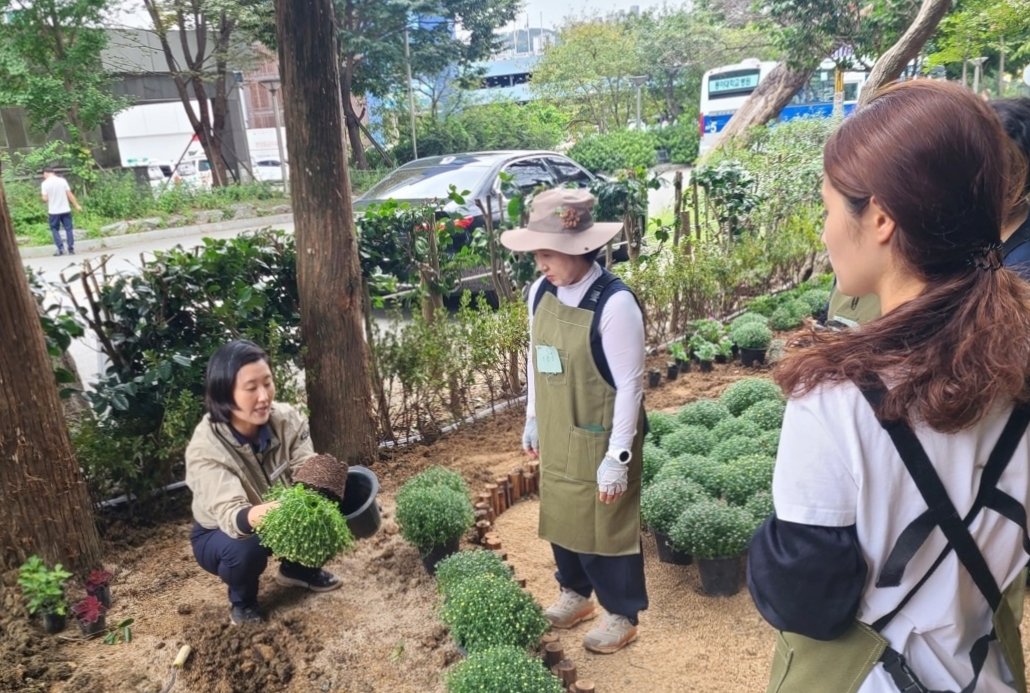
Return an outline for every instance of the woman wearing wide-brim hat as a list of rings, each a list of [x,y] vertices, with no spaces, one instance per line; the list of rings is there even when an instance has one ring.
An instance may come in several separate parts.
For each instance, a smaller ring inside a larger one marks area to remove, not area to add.
[[[539,457],[541,475],[539,535],[552,544],[561,595],[545,612],[554,627],[567,628],[595,616],[593,592],[606,612],[604,620],[584,637],[584,647],[598,653],[613,653],[637,638],[638,612],[648,607],[640,535],[641,452],[645,425],[642,386],[645,350],[642,312],[629,287],[595,262],[600,250],[622,229],[619,223],[594,223],[592,216],[594,197],[585,190],[553,189],[534,197],[527,226],[502,233],[500,242],[513,251],[532,252],[541,277],[530,287],[528,298],[530,321],[527,413],[522,447],[533,457]]]

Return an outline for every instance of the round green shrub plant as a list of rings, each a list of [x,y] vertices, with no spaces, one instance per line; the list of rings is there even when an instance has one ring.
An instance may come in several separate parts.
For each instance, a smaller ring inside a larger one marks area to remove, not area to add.
[[[511,646],[496,646],[474,653],[454,667],[447,677],[447,693],[490,693],[503,691],[507,693],[563,693],[565,689],[560,679],[547,670],[540,659],[529,654],[522,648]]]
[[[506,564],[496,552],[475,548],[473,549],[460,551],[443,559],[436,565],[435,574],[438,591],[446,597],[459,585],[475,577],[486,574],[490,574],[502,578],[511,578],[512,574],[511,568]]]
[[[780,331],[784,331],[796,329],[802,324],[803,317],[798,315],[786,305],[782,305],[775,309],[770,316],[769,325],[773,330]]]
[[[706,459],[703,455],[688,454],[679,457],[671,458],[656,474],[652,482],[655,483],[669,479],[681,479],[685,480],[690,478],[690,474],[689,469],[693,466]]]
[[[441,486],[455,491],[467,496],[471,495],[469,488],[459,472],[438,465],[434,465],[412,477],[399,489],[398,496],[413,489]]]
[[[649,429],[648,437],[655,443],[660,445],[662,440],[665,436],[678,428],[677,421],[673,415],[665,412],[658,411],[654,411],[647,414]]]
[[[765,447],[761,437],[737,435],[718,443],[713,449],[710,455],[712,459],[724,464],[741,457],[754,454],[763,454]]]
[[[719,497],[722,493],[722,487],[725,463],[710,457],[694,457],[690,464],[684,467],[683,472],[687,480],[697,483],[707,494],[713,497]]]
[[[778,448],[781,430],[779,428],[767,431],[758,439],[757,453],[771,456],[775,458],[778,452]]]
[[[272,488],[266,496],[267,500],[279,502],[279,506],[267,512],[255,528],[261,544],[269,549],[276,557],[311,567],[320,567],[340,552],[354,545],[354,539],[338,506],[318,493],[299,484],[288,487],[279,485]]]
[[[411,488],[397,495],[396,518],[404,538],[417,547],[423,556],[437,546],[443,546],[457,540],[474,522],[473,508],[468,496],[445,486],[428,486]]]
[[[814,316],[821,312],[828,304],[831,291],[824,289],[809,289],[800,295],[799,300],[805,303],[808,307],[810,315]]]
[[[750,407],[759,401],[774,400],[783,401],[783,396],[781,390],[773,381],[765,378],[744,378],[730,385],[722,394],[720,400],[734,416],[739,416]]]
[[[441,618],[450,629],[454,640],[471,654],[499,645],[509,645],[525,648],[535,645],[549,626],[541,608],[529,593],[522,589],[513,580],[491,574],[483,574],[454,586],[443,606]]]
[[[760,324],[764,326],[768,326],[768,317],[759,313],[747,311],[743,313],[732,320],[729,324],[729,331],[731,335],[734,329],[746,324]]]
[[[644,444],[642,452],[642,475],[641,480],[643,486],[647,486],[652,483],[655,477],[660,471],[672,458],[670,454],[653,443],[648,442]]]
[[[672,525],[686,506],[708,495],[700,485],[683,479],[673,478],[654,483],[642,492],[640,505],[642,521],[653,531],[667,535]]]
[[[687,507],[669,530],[669,538],[674,547],[701,559],[727,558],[740,555],[745,551],[752,537],[757,524],[752,516],[745,509],[714,500],[702,500]]]
[[[742,457],[735,459],[724,465],[722,472],[721,485],[722,497],[731,503],[738,505],[744,505],[758,492],[771,490],[774,464],[774,458],[762,455],[747,455]]]
[[[709,399],[701,399],[686,405],[680,409],[676,416],[677,420],[682,424],[700,426],[711,429],[719,423],[730,416],[728,409],[719,400]]]
[[[758,492],[754,495],[745,503],[744,508],[756,521],[761,522],[774,513],[774,506],[772,492],[768,490]]]
[[[714,444],[715,440],[710,431],[702,426],[682,426],[664,438],[661,447],[674,457],[690,454],[707,454]]]
[[[773,333],[769,327],[764,324],[756,322],[750,322],[731,328],[730,336],[733,341],[738,347],[743,348],[760,350],[768,348],[772,340]]]
[[[730,416],[718,424],[712,431],[715,441],[723,441],[736,436],[741,436],[756,437],[761,435],[763,431],[756,423],[743,417],[736,417]]]
[[[754,404],[746,410],[740,415],[740,419],[755,423],[763,431],[775,431],[780,429],[782,425],[785,408],[785,403],[779,400],[765,400]]]

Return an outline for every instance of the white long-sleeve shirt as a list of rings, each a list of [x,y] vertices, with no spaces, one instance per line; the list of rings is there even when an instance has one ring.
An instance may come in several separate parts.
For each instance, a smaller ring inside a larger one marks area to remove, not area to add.
[[[610,369],[616,390],[613,419],[613,427],[609,445],[610,450],[631,449],[636,432],[643,392],[643,379],[645,355],[643,316],[632,294],[626,291],[620,291],[611,296],[603,308],[599,325],[602,347]],[[556,298],[564,305],[577,307],[591,286],[602,274],[602,268],[596,263],[578,283],[565,287],[557,287]],[[535,417],[535,371],[532,357],[527,359],[527,418]],[[530,336],[532,341],[533,304],[543,282],[542,276],[531,286],[528,293]]]

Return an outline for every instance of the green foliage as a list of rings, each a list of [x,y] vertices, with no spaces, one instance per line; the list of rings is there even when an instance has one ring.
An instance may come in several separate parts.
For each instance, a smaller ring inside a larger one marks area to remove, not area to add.
[[[768,490],[761,490],[756,493],[745,503],[744,508],[756,521],[761,522],[774,513],[774,506],[772,493]]]
[[[774,457],[778,454],[778,447],[781,430],[779,428],[767,431],[758,440],[757,453]]]
[[[767,349],[771,342],[772,338],[772,332],[768,326],[756,321],[751,321],[731,328],[730,332],[730,336],[734,343],[742,348],[755,349]]]
[[[671,528],[669,534],[670,541],[675,548],[690,554],[696,558],[709,559],[730,557],[742,554],[749,544],[756,525],[754,518],[745,509],[713,500],[701,500],[687,507]]]
[[[809,315],[815,316],[821,312],[827,306],[831,291],[823,289],[809,289],[800,295],[799,300],[806,304],[809,310]]]
[[[697,340],[717,344],[726,333],[724,325],[720,321],[710,318],[705,318],[692,321],[689,327],[692,342],[695,337]]]
[[[676,417],[672,414],[659,411],[653,411],[647,413],[649,428],[649,436],[656,444],[660,445],[663,438],[678,428]]]
[[[454,586],[443,606],[441,618],[448,627],[454,640],[472,654],[497,646],[508,645],[525,649],[536,644],[549,626],[541,608],[529,593],[522,589],[512,579],[491,574],[484,574]]]
[[[754,454],[768,454],[761,436],[757,437],[751,436],[738,435],[718,442],[711,452],[711,457],[721,463],[726,463],[743,456]]]
[[[750,407],[758,402],[768,400],[783,401],[783,396],[781,390],[774,382],[765,378],[744,378],[730,385],[722,394],[720,400],[734,416],[739,416]]]
[[[354,538],[336,504],[299,483],[290,487],[274,486],[267,495],[266,501],[278,501],[281,505],[268,511],[255,528],[262,545],[270,549],[273,555],[309,567],[320,567],[337,554],[353,546]]]
[[[771,490],[774,464],[774,458],[761,455],[746,455],[733,460],[724,466],[722,474],[721,494],[724,499],[733,504],[743,505],[758,492]]]
[[[709,202],[715,209],[715,215],[724,229],[734,236],[748,229],[749,216],[759,205],[762,199],[757,190],[757,181],[754,175],[739,162],[729,159],[724,159],[713,165],[706,165],[696,168],[692,174],[694,180],[703,187]]]
[[[804,316],[798,314],[798,312],[793,305],[784,304],[775,309],[770,316],[770,327],[775,330],[780,331],[792,330],[801,326]]]
[[[666,534],[685,507],[706,495],[705,491],[700,485],[682,478],[671,478],[657,481],[642,492],[640,504],[642,521],[653,531]]]
[[[697,117],[688,115],[675,124],[664,127],[656,131],[657,147],[666,149],[671,163],[692,164],[697,157],[700,138],[700,134],[696,123]]]
[[[756,323],[764,326],[768,326],[768,317],[760,313],[747,311],[739,315],[730,322],[729,327],[729,333],[732,335],[733,330],[747,324],[751,324]]]
[[[404,484],[398,493],[398,498],[403,494],[426,488],[437,487],[444,487],[466,496],[470,496],[470,489],[459,472],[438,465],[434,465],[412,477]]]
[[[655,444],[650,442],[646,442],[643,447],[642,456],[642,483],[645,487],[649,485],[664,466],[668,462],[672,459],[670,455]]]
[[[507,693],[561,693],[565,690],[560,679],[547,670],[540,659],[527,653],[524,648],[509,646],[496,646],[472,654],[453,668],[447,676],[447,693],[482,693],[503,690]]]
[[[653,132],[642,130],[617,130],[612,132],[587,136],[575,144],[568,152],[569,156],[592,172],[599,173],[610,173],[623,169],[634,169],[641,166],[648,167],[653,166],[656,160],[656,151],[657,139]]]
[[[512,574],[511,569],[500,557],[496,552],[477,549],[460,551],[445,558],[437,563],[435,570],[438,591],[446,598],[460,585],[480,575],[489,574],[502,578],[511,578]]]
[[[683,426],[662,439],[661,447],[674,457],[690,454],[708,454],[716,440],[705,426]]]
[[[728,416],[713,428],[712,433],[715,441],[724,441],[734,436],[755,437],[761,436],[762,430],[758,424],[743,417],[738,417]]]
[[[473,525],[474,519],[473,508],[468,496],[442,485],[417,487],[409,490],[403,487],[398,491],[396,516],[403,537],[418,548],[421,554],[425,555],[435,547],[446,545],[460,538],[463,533]]]
[[[713,457],[695,457],[690,459],[690,463],[684,466],[683,473],[688,480],[697,483],[710,497],[719,497],[722,493],[723,474],[725,465],[723,461],[718,460]]]
[[[729,410],[719,400],[707,399],[702,399],[683,406],[677,414],[678,421],[685,425],[698,425],[709,429],[713,428],[722,421],[730,416]]]
[[[39,556],[33,554],[19,567],[18,583],[27,602],[27,610],[31,615],[38,612],[65,615],[67,607],[63,585],[73,576],[59,563],[52,569],[48,568]]]
[[[777,431],[781,428],[785,409],[785,403],[780,400],[765,400],[754,404],[742,413],[740,419],[747,420],[753,422],[764,431]]]
[[[694,347],[694,354],[700,362],[710,362],[714,360],[719,353],[719,347],[715,344],[703,340]]]

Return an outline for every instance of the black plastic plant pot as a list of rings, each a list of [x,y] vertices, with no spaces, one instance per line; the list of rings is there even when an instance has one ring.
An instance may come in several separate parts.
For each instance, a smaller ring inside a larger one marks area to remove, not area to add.
[[[741,348],[741,363],[746,367],[751,367],[763,364],[765,363],[766,354],[766,350],[764,349]]]
[[[92,622],[87,622],[82,620],[78,620],[78,625],[83,635],[89,637],[102,632],[106,630],[106,617],[102,614],[98,619]]]
[[[452,541],[444,545],[438,545],[431,547],[429,551],[421,556],[422,563],[426,571],[431,575],[435,575],[436,566],[442,560],[458,551],[460,540],[460,536],[454,538]]]
[[[105,584],[86,590],[87,594],[93,596],[106,608],[110,608],[111,604],[111,593],[110,586]]]
[[[53,634],[63,631],[66,627],[67,619],[66,615],[48,612],[42,612],[41,619],[43,628],[46,633]]]
[[[666,376],[669,381],[677,380],[678,372],[678,368],[674,362],[667,364],[666,372]]]
[[[379,483],[378,479],[372,471],[362,466],[351,466],[348,470],[346,486],[344,490],[344,498],[339,502],[340,509],[346,520],[349,528],[354,537],[359,539],[370,537],[377,532],[381,524],[380,508],[377,502]]]
[[[742,582],[742,564],[740,556],[711,559],[698,559],[697,563],[704,593],[711,596],[732,596],[740,591]]]
[[[733,358],[736,358],[739,354],[740,349],[737,344],[733,343],[731,347],[731,353]]]
[[[712,372],[713,368],[713,362],[709,361],[701,360],[699,363],[699,368],[700,372],[704,373],[708,373]]]
[[[722,354],[717,354],[715,357],[715,363],[721,364],[725,364],[729,361],[728,360],[726,356]]]
[[[661,375],[661,371],[653,369],[648,372],[648,383],[649,387],[653,388],[657,387],[660,383]]]
[[[667,535],[659,532],[654,532],[658,558],[661,562],[678,565],[690,565],[693,561],[692,556],[688,553],[678,550],[671,544]]]
[[[682,374],[689,373],[691,370],[691,363],[689,359],[681,359],[677,358],[676,363],[679,373]]]

